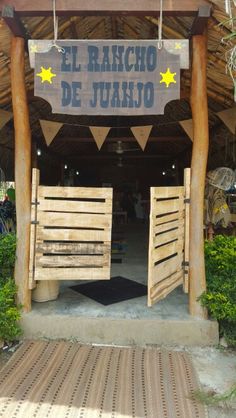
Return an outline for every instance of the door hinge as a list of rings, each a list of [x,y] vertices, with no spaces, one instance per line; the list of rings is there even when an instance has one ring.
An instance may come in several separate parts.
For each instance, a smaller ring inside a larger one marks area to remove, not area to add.
[[[184,201],[184,203],[189,204],[190,204],[190,198],[185,198]]]

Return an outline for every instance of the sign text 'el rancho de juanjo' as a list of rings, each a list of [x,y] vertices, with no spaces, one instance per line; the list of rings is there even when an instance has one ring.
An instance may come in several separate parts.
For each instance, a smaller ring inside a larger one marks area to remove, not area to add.
[[[165,106],[171,100],[180,99],[180,68],[188,68],[188,40],[169,40],[163,41],[162,48],[158,49],[158,41],[126,41],[120,40],[98,41],[77,40],[57,41],[57,47],[52,46],[52,41],[40,40],[29,41],[30,63],[35,70],[34,75],[34,91],[35,95],[43,98],[51,104],[53,113],[59,113],[75,115],[130,115],[163,114]]]

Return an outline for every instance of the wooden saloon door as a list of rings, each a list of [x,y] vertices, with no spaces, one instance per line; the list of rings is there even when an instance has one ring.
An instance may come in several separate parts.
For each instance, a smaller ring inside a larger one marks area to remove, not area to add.
[[[89,280],[110,279],[111,251],[112,202],[112,188],[68,187],[48,187],[39,185],[39,170],[33,169],[31,225],[31,243],[30,256],[29,287],[34,288],[36,280],[77,280],[84,279]]]
[[[148,290],[148,306],[151,306],[159,300],[163,299],[173,290],[178,286],[182,284],[186,293],[188,292],[189,231],[190,177],[190,169],[185,169],[185,185],[178,187],[151,187],[151,201],[149,243]]]

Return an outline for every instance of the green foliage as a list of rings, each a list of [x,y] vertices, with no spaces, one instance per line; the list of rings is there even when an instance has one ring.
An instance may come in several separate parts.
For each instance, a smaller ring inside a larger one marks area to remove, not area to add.
[[[3,277],[8,277],[13,275],[13,272],[15,260],[16,242],[16,237],[14,233],[11,233],[7,234],[0,234],[0,277],[5,278]]]
[[[227,236],[219,235],[215,237],[214,241],[205,243],[206,276],[207,278],[207,291],[202,294],[200,298],[202,305],[208,308],[210,315],[219,322],[221,334],[224,335],[229,344],[236,347],[236,236]]]
[[[20,318],[20,311],[19,306],[16,306],[15,302],[16,286],[13,280],[4,278],[6,279],[0,281],[0,339],[6,341],[10,341],[14,340],[21,332],[18,322]]]
[[[0,339],[6,341],[10,341],[15,340],[17,336],[22,332],[18,324],[20,317],[20,311],[21,307],[16,305],[15,300],[17,289],[14,280],[12,279],[15,259],[16,241],[15,234],[4,234],[0,236]]]
[[[218,405],[222,403],[227,405],[228,402],[231,402],[236,400],[236,382],[230,389],[222,394],[217,394],[213,392],[196,391],[193,397],[201,403],[205,404],[206,405],[213,406]]]

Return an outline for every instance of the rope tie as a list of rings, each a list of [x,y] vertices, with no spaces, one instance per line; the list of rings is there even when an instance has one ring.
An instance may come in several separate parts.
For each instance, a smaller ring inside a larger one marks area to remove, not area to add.
[[[163,0],[160,0],[160,15],[158,29],[158,49],[162,49],[163,44],[162,37],[162,32],[163,16]]]
[[[52,47],[54,47],[61,53],[65,53],[65,49],[59,45],[57,44],[58,34],[58,17],[56,15],[56,0],[52,0],[53,2],[53,17],[54,35],[54,40],[52,42]]]

